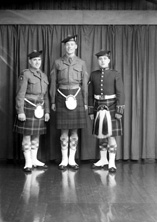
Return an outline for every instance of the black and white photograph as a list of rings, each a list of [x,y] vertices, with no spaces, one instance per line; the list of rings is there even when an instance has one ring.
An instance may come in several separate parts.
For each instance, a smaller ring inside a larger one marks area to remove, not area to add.
[[[34,0],[30,1],[6,0],[0,3],[0,222],[157,222],[157,62],[157,0]]]

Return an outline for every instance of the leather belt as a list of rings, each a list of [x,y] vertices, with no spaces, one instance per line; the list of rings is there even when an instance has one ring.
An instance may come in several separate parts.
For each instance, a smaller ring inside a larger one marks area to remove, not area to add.
[[[77,85],[59,85],[59,87],[57,88],[62,89],[77,89],[81,86]]]
[[[112,95],[94,95],[94,98],[97,100],[104,100],[116,98],[116,95],[114,94]]]

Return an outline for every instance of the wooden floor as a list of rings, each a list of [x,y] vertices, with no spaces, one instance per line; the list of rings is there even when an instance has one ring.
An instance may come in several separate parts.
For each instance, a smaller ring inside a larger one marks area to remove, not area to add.
[[[24,174],[21,164],[17,166],[10,164],[0,164],[0,222],[112,222],[157,222],[157,163],[120,162],[117,162],[117,171],[116,175],[111,175],[105,170],[92,170],[90,167],[90,163],[81,163],[79,171],[75,172],[70,169],[64,172],[59,171],[56,164],[49,164],[49,168],[47,171],[35,170],[29,175]]]

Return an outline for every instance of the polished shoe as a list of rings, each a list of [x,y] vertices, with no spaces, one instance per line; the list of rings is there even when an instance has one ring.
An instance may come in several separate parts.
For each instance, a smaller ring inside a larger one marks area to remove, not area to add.
[[[112,167],[110,168],[109,169],[109,173],[116,173],[116,168]]]
[[[67,169],[67,166],[63,165],[59,165],[58,168],[59,170],[63,170],[63,171]]]
[[[69,167],[74,170],[78,170],[79,169],[79,165],[78,164],[72,165],[69,164]]]
[[[44,170],[48,169],[48,167],[45,163],[43,166],[35,165],[33,165],[34,168],[41,169],[46,169]]]
[[[26,173],[31,173],[32,172],[32,168],[28,167],[27,167],[22,170]]]
[[[92,169],[100,169],[108,167],[108,164],[98,166],[93,163],[91,166]]]

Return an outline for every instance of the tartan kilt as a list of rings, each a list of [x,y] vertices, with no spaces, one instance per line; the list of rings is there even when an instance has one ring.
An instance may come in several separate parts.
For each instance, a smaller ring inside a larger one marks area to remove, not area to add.
[[[18,116],[16,116],[14,126],[14,132],[16,132],[25,135],[37,135],[46,134],[46,124],[44,119],[44,115],[43,117],[39,119],[34,116],[34,112],[35,108],[34,106],[25,101],[24,102],[24,110],[26,117],[26,121],[22,121],[18,120]],[[36,100],[28,99],[32,102],[32,103],[36,104],[39,102]]]
[[[77,101],[77,107],[73,110],[69,110],[66,106],[65,104],[66,98],[64,97],[57,91],[56,96],[56,113],[57,117],[56,122],[56,128],[59,129],[74,129],[85,128],[87,124],[86,116],[83,99],[82,92],[82,90],[80,90],[76,97]],[[60,89],[61,92],[66,96],[70,95],[75,95],[78,89]]]
[[[116,100],[114,97],[113,99],[101,100],[96,100],[95,98],[94,103],[94,116],[96,117],[97,110],[100,105],[106,105],[108,108],[110,112],[112,124],[112,133],[111,137],[119,136],[123,135],[122,122],[122,117],[121,119],[117,119],[115,118],[116,108]]]

